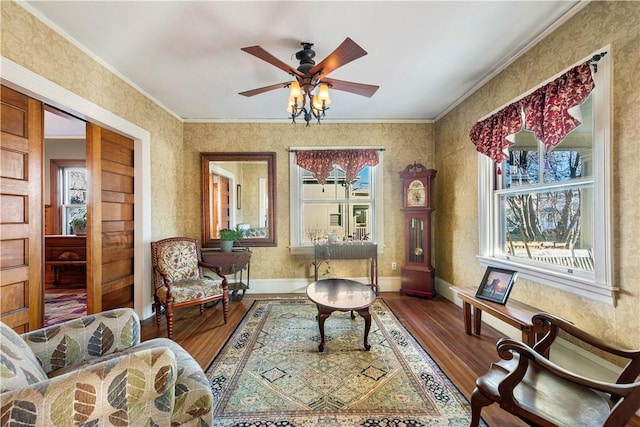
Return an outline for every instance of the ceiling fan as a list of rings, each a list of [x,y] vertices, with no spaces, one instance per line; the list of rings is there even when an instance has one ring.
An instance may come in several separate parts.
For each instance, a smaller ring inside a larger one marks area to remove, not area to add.
[[[249,97],[280,88],[290,88],[289,104],[287,109],[291,114],[292,120],[304,113],[304,118],[308,125],[312,118],[316,118],[319,122],[324,116],[330,102],[328,90],[330,88],[369,97],[374,95],[379,86],[358,83],[327,78],[328,74],[340,67],[367,54],[365,50],[349,38],[346,38],[334,51],[317,65],[314,60],[316,52],[312,49],[313,43],[305,42],[301,43],[303,49],[296,53],[296,58],[300,61],[300,65],[295,68],[278,59],[259,46],[246,47],[241,50],[253,55],[279,68],[296,78],[294,80],[238,93],[241,95]],[[305,105],[309,99],[309,108]],[[318,86],[318,93],[313,93]]]

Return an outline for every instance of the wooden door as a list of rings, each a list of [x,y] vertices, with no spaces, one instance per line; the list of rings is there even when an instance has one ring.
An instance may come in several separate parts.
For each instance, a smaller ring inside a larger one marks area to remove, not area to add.
[[[119,307],[133,307],[134,303],[134,141],[93,124],[87,124],[87,164],[89,180],[89,199],[87,241],[88,248],[87,261],[87,293],[92,296],[88,300],[88,312],[93,313]]]
[[[43,162],[43,134],[44,120],[42,103],[7,87],[2,86],[1,96],[0,143],[0,204],[1,208],[0,221],[0,319],[20,333],[39,328],[43,325],[43,205],[42,184]]]
[[[231,223],[230,218],[231,211],[230,200],[230,181],[228,177],[219,176],[220,188],[220,203],[221,207],[220,212],[221,212],[220,223],[220,229],[230,228]]]
[[[220,219],[219,216],[217,208],[216,210],[217,205],[214,201],[219,200],[219,183],[213,178],[217,175],[211,174],[209,176],[210,179],[209,186],[211,192],[211,196],[209,199],[209,209],[210,215],[208,235],[213,238],[217,238],[217,230],[219,230],[219,223]]]

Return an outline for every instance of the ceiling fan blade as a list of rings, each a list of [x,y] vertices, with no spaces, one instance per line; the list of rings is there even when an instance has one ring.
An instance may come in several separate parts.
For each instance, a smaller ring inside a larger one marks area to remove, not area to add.
[[[305,75],[299,71],[295,68],[278,59],[274,56],[259,46],[252,46],[250,47],[241,48],[241,50],[253,55],[281,69],[290,74],[296,75],[302,77]]]
[[[280,83],[264,87],[246,91],[238,93],[244,96],[249,97],[263,93],[273,90],[283,88],[287,86],[287,85],[291,83],[289,81],[281,83]]]
[[[375,93],[378,90],[379,86],[375,85],[371,85],[352,82],[333,79],[325,78],[320,81],[329,84],[332,89],[344,91],[360,95],[371,98]]]
[[[363,56],[367,55],[367,52],[352,40],[350,38],[346,38],[338,48],[337,48],[328,56],[322,61],[309,70],[309,73],[313,75],[322,71],[322,75],[326,75],[338,68],[350,62]]]

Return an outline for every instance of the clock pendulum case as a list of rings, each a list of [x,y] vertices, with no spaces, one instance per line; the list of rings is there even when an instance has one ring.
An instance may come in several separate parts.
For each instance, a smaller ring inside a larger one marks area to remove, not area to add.
[[[406,167],[404,171],[400,172],[403,188],[403,205],[402,210],[405,216],[406,263],[401,270],[401,294],[432,298],[436,296],[435,285],[435,270],[431,264],[432,253],[431,248],[431,213],[435,209],[433,201],[433,187],[436,174],[436,170],[426,169],[423,165],[415,163]]]

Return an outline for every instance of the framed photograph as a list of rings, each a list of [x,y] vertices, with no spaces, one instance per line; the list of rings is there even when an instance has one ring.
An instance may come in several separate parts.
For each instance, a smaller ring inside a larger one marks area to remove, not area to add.
[[[237,209],[240,210],[241,208],[241,184],[237,184],[236,188],[237,192],[236,197]]]
[[[486,300],[503,305],[506,304],[509,294],[517,276],[517,272],[510,270],[492,267],[488,267],[485,272],[484,276],[475,296],[478,298]]]

